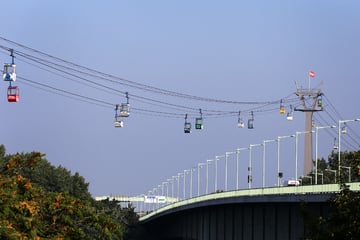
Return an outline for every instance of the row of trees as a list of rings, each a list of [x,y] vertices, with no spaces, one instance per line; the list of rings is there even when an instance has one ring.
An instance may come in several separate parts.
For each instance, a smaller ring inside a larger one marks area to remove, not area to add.
[[[6,155],[5,147],[0,144],[0,233],[1,239],[112,239],[123,239],[128,232],[130,227],[136,224],[138,219],[132,207],[123,208],[115,202],[109,201],[95,202],[88,190],[89,185],[82,176],[77,173],[73,175],[64,166],[54,167],[44,158],[44,154],[38,152],[22,153],[11,155]]]
[[[360,151],[350,152],[341,152],[341,165],[340,169],[342,174],[339,174],[339,168],[338,153],[333,151],[329,156],[327,161],[323,158],[317,160],[318,174],[317,178],[318,180],[317,184],[321,184],[342,183],[349,182],[349,178],[353,182],[360,182]],[[315,172],[313,172],[302,178],[302,184],[306,185],[315,184]],[[314,166],[317,164],[313,161]]]

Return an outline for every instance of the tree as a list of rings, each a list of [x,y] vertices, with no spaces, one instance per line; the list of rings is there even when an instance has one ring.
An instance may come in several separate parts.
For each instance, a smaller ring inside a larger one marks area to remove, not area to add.
[[[334,198],[330,200],[330,216],[319,216],[317,217],[309,215],[309,213],[305,216],[308,231],[307,236],[308,238],[316,240],[323,240],[334,239],[343,240],[341,239],[353,240],[360,239],[360,214],[360,204],[359,206],[360,198],[360,192],[356,192],[349,190],[346,185],[342,185],[342,189],[339,195]]]
[[[1,149],[6,150],[0,145],[0,233],[1,239],[108,239],[119,240],[123,239],[123,229],[121,223],[95,208],[91,200],[78,198],[70,194],[70,191],[61,192],[51,191],[48,189],[42,188],[42,184],[46,185],[46,180],[51,180],[50,173],[46,170],[53,170],[58,174],[68,176],[69,172],[64,168],[53,168],[44,162],[43,154],[36,152],[21,154],[9,155],[1,154]],[[75,180],[68,183],[74,188],[81,191],[88,187],[83,178],[79,175],[75,173],[75,177],[65,178],[65,180]],[[39,166],[37,165],[46,166],[45,177],[41,178],[38,174]],[[59,188],[64,188],[58,178],[52,187]],[[31,179],[24,176],[25,175],[29,176],[33,179],[37,179],[37,184],[32,183]]]
[[[55,167],[48,161],[44,158],[45,154],[32,152],[34,153],[18,153],[14,155],[10,155],[3,157],[3,164],[7,164],[10,159],[17,159],[17,164],[20,164],[19,168],[17,173],[31,180],[32,183],[39,186],[47,192],[66,192],[75,197],[85,200],[91,200],[91,195],[88,190],[89,183],[86,183],[84,178],[80,174],[76,172],[73,176],[71,172],[62,166]],[[0,158],[1,156],[1,147],[0,149]]]

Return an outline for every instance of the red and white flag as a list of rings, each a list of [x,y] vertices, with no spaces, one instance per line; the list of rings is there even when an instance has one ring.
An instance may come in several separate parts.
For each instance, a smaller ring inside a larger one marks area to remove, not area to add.
[[[314,78],[315,76],[315,72],[311,70],[310,72],[309,70],[309,77]]]

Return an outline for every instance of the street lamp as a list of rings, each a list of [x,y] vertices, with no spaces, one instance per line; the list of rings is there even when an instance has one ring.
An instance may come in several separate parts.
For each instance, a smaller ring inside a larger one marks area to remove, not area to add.
[[[183,199],[186,199],[186,174],[190,172],[190,170],[184,170],[183,175]]]
[[[218,186],[218,172],[217,161],[221,160],[218,158],[224,157],[224,155],[220,155],[222,156],[215,156],[215,181],[214,188],[216,193],[218,189],[217,184]]]
[[[314,131],[305,131],[301,132],[296,132],[295,135],[295,139],[296,137],[295,142],[295,178],[297,182],[298,179],[298,135],[300,134],[304,134],[311,133]]]
[[[236,190],[240,189],[239,188],[239,155],[240,151],[244,150],[248,150],[250,148],[237,148],[236,151]]]
[[[173,181],[171,182],[173,183],[172,186],[172,198],[174,198],[174,182],[176,178],[177,180],[178,176],[172,176]]]
[[[248,175],[248,188],[251,189],[252,185],[251,187],[252,181],[252,148],[258,146],[262,146],[262,144],[250,144],[249,149],[249,158]]]
[[[337,127],[333,125],[331,126],[316,126],[315,129],[315,185],[317,185],[318,179],[318,130],[321,129],[331,128],[335,128]]]
[[[208,164],[204,163],[198,163],[198,170],[197,168],[198,174],[198,186],[197,190],[198,192],[198,196],[200,196],[200,170],[202,167],[203,166]]]
[[[336,183],[336,179],[337,171],[335,170],[329,169],[325,169],[325,171],[333,172],[334,174],[334,183]]]
[[[206,194],[208,194],[208,166],[213,160],[214,162],[213,158],[212,160],[206,160]]]
[[[338,167],[339,181],[341,178],[340,179],[341,174],[341,170],[340,172],[341,164],[341,153],[340,155],[341,149],[341,139],[340,141],[341,135],[341,123],[345,123],[349,122],[360,121],[360,118],[356,118],[358,119],[348,120],[339,120],[338,123]],[[344,134],[346,133],[345,131]]]
[[[190,169],[190,198],[192,198],[193,184],[193,172],[197,169],[194,167]]]
[[[263,143],[263,155],[262,170],[262,188],[265,188],[265,179],[266,169],[265,171],[266,165],[266,159],[265,154],[266,150],[265,149],[266,143],[270,142],[274,142],[278,140],[273,139],[275,140],[264,140]]]
[[[238,153],[236,152],[226,152],[225,155],[225,191],[227,191],[228,181],[228,156],[231,154]]]
[[[162,182],[162,185],[163,189],[166,184],[166,197],[168,198],[168,186],[169,182]],[[165,195],[164,193],[164,189],[163,191],[163,195]]]
[[[182,173],[178,173],[177,176],[177,197],[179,201],[180,197],[179,199],[180,196],[179,194],[180,192],[180,176],[184,174]]]
[[[170,183],[171,183],[172,189],[172,199],[173,197],[173,189],[174,181],[172,177],[171,179],[167,179],[167,182]],[[168,185],[168,187],[169,187],[169,186]]]
[[[295,137],[295,135],[290,135],[286,136],[278,136],[277,139],[277,144],[278,142],[277,147],[277,171],[278,177],[277,175],[278,181],[278,187],[280,187],[281,183],[281,176],[282,178],[280,171],[280,140],[286,138]]]
[[[302,176],[302,178],[309,178],[310,180],[310,185],[312,185],[312,177],[310,176]]]
[[[348,170],[348,181],[350,184],[351,180],[351,167],[342,166],[340,167]]]

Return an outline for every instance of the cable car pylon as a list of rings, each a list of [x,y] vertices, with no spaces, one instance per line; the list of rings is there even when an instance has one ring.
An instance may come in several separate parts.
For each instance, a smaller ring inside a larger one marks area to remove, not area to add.
[[[303,174],[305,175],[311,172],[313,164],[312,161],[313,154],[312,153],[312,122],[313,122],[312,118],[314,112],[323,111],[323,105],[321,97],[323,94],[320,89],[311,89],[310,84],[310,79],[315,77],[314,71],[309,71],[309,88],[307,89],[302,87],[298,87],[296,82],[295,82],[297,90],[295,94],[299,97],[302,107],[303,108],[294,108],[294,112],[295,111],[305,112],[305,132],[310,133],[304,135],[304,159]],[[321,104],[318,104],[320,99]],[[308,101],[310,104],[306,105]]]

